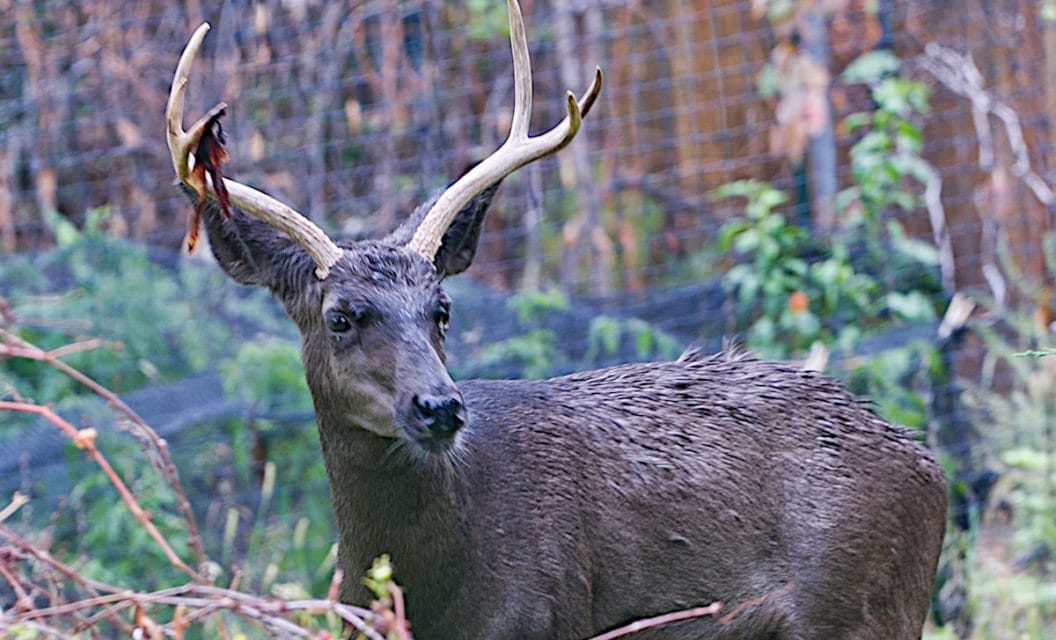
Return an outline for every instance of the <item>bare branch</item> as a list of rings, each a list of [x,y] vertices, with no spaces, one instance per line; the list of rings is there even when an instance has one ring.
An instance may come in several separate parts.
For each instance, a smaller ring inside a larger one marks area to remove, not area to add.
[[[940,271],[942,281],[945,291],[952,292],[956,290],[956,264],[952,242],[947,223],[947,219],[942,201],[942,178],[938,171],[929,163],[921,160],[920,164],[928,176],[925,186],[924,201],[928,214],[934,242],[939,251]]]
[[[16,601],[13,608],[17,611],[33,610],[33,599],[25,589],[19,579],[10,570],[5,563],[0,563],[0,576],[6,580],[16,594]]]
[[[127,486],[95,445],[94,436],[85,432],[90,430],[79,430],[47,407],[21,402],[0,401],[0,411],[12,411],[38,415],[57,427],[71,439],[77,447],[85,451],[103,471],[120,495],[133,516],[159,546],[171,564],[198,581],[205,582],[206,578],[190,567],[177,555],[168,542],[154,524],[149,513],[143,509]]]
[[[117,587],[89,579],[81,575],[70,567],[53,558],[48,552],[37,548],[8,527],[0,525],[0,536],[6,539],[21,552],[61,574],[68,580],[77,585],[96,594],[100,592],[118,592],[123,590]]]
[[[928,43],[925,48],[925,54],[917,59],[919,64],[944,86],[951,91],[968,99],[972,106],[973,120],[980,146],[979,163],[982,169],[989,170],[994,163],[993,139],[988,120],[989,115],[995,116],[1003,123],[1014,159],[1011,169],[1013,174],[1024,182],[1042,204],[1050,207],[1056,200],[1056,195],[1051,188],[1032,168],[1021,124],[1015,110],[997,99],[985,90],[983,76],[969,54],[963,54],[935,43]]]
[[[46,352],[9,331],[0,330],[0,357],[18,357],[45,362],[86,387],[104,399],[110,407],[124,415],[138,434],[155,449],[157,456],[148,456],[174,492],[177,508],[187,523],[188,529],[188,544],[195,554],[197,565],[202,566],[207,560],[196,519],[192,508],[180,481],[178,472],[171,458],[167,443],[132,409],[113,392],[73,367],[58,359],[71,352],[73,345]],[[84,341],[75,345],[90,345],[93,341]]]

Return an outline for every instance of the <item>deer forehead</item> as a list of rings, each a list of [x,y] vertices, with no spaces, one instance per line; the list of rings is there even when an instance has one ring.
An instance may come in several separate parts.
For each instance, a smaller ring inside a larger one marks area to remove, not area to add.
[[[449,304],[433,266],[419,255],[401,248],[378,243],[363,243],[345,249],[343,257],[335,266],[330,276],[323,285],[322,311],[341,306],[369,305],[381,309],[415,314],[423,305],[430,306]]]
[[[425,286],[438,282],[438,278],[431,263],[418,254],[400,246],[391,245],[383,242],[361,241],[344,247],[342,259],[334,266],[334,275],[341,279],[356,279],[382,285],[386,284],[412,286],[419,284]]]

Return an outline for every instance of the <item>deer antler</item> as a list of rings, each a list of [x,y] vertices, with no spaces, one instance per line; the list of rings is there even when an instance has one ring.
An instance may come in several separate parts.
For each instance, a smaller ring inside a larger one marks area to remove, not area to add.
[[[191,158],[203,135],[216,119],[228,107],[224,102],[219,103],[207,112],[186,133],[182,128],[185,96],[189,73],[201,44],[210,26],[204,22],[193,34],[181,56],[177,66],[166,110],[167,142],[177,180],[214,199],[218,197],[209,179],[192,171]],[[231,204],[284,232],[305,249],[316,265],[316,276],[324,280],[343,252],[320,228],[298,212],[268,195],[240,183],[224,178],[223,182],[227,190]]]
[[[531,68],[523,20],[518,0],[508,0],[511,45],[514,63],[514,112],[508,138],[494,153],[482,161],[440,195],[421,223],[407,246],[432,262],[441,243],[442,237],[457,214],[477,195],[496,182],[524,165],[560,150],[570,142],[579,131],[582,117],[589,111],[600,91],[602,77],[600,68],[596,68],[592,83],[582,98],[578,100],[572,92],[567,93],[567,117],[550,131],[534,137],[527,136],[532,107],[532,89]]]

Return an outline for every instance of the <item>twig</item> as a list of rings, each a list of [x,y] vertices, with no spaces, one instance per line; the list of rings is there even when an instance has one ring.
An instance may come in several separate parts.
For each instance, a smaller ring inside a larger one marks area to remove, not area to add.
[[[46,352],[49,357],[57,359],[68,355],[97,349],[109,346],[110,343],[97,338],[93,338],[66,345]]]
[[[656,628],[674,623],[691,619],[711,616],[717,618],[716,622],[720,625],[727,625],[731,623],[746,610],[759,606],[776,597],[789,593],[794,587],[796,583],[789,583],[762,595],[743,602],[735,606],[726,609],[722,602],[714,602],[709,605],[669,613],[636,621],[624,626],[590,638],[587,640],[612,640],[648,629]],[[723,616],[718,617],[721,612]]]
[[[145,511],[102,453],[95,447],[95,431],[90,429],[79,430],[47,407],[21,402],[0,401],[0,411],[11,411],[34,414],[44,418],[66,434],[78,448],[85,450],[88,455],[92,457],[117,490],[134,517],[144,528],[160,547],[172,565],[191,576],[195,581],[206,582],[205,578],[185,563],[174,551],[171,546],[154,524],[149,513]]]
[[[764,594],[740,603],[736,606],[732,607],[718,620],[719,624],[724,625],[730,624],[745,610],[759,606],[778,596],[787,594],[793,590],[795,583],[790,582],[781,587]]]
[[[78,573],[70,567],[55,559],[47,552],[39,549],[6,526],[0,525],[0,536],[5,538],[21,552],[31,556],[36,560],[63,575],[69,580],[92,592],[96,595],[100,592],[121,592],[120,588],[86,578]]]
[[[194,513],[180,482],[178,472],[170,456],[167,443],[133,410],[114,393],[88,376],[58,358],[71,352],[66,347],[47,352],[6,330],[0,330],[0,356],[17,357],[45,362],[86,387],[104,399],[111,408],[125,415],[143,438],[153,446],[158,457],[148,456],[173,490],[177,509],[188,524],[188,543],[195,555],[198,566],[203,566],[207,560]],[[91,341],[77,343],[79,351],[87,348]]]
[[[222,599],[201,603],[190,599],[174,598],[164,603],[174,606],[193,606],[197,604],[201,610],[211,615],[222,610],[228,610],[243,617],[256,620],[262,624],[291,636],[300,637],[310,637],[310,632],[298,625],[280,616],[253,605],[229,599]],[[184,618],[184,623],[190,623],[193,618],[193,614]],[[171,627],[170,623],[163,628]]]
[[[317,599],[286,601],[252,595],[207,585],[190,583],[185,585],[150,593],[123,591],[87,598],[78,601],[25,612],[15,616],[16,622],[24,623],[55,618],[101,607],[105,608],[81,622],[78,628],[93,624],[102,616],[114,614],[119,609],[134,606],[141,609],[151,606],[167,606],[194,609],[193,613],[181,617],[180,624],[185,625],[225,610],[259,622],[288,636],[308,637],[312,634],[303,627],[282,617],[291,612],[321,613],[332,612],[372,640],[386,640],[367,622],[377,618],[371,611],[327,599]],[[161,626],[163,630],[172,632],[174,622]],[[398,637],[410,639],[409,632]]]
[[[75,613],[83,610],[125,601],[133,600],[134,593],[130,591],[122,591],[93,597],[73,602],[30,611],[19,614],[17,618],[24,621],[59,617]]]
[[[943,285],[946,292],[954,292],[956,288],[955,274],[956,264],[944,206],[942,202],[942,179],[940,174],[930,163],[918,158],[927,175],[924,197],[925,206],[928,213],[934,241],[939,250],[940,270]]]
[[[995,98],[983,88],[983,76],[969,54],[963,54],[935,43],[928,43],[925,48],[925,54],[918,59],[920,66],[948,89],[968,99],[972,103],[973,119],[980,145],[979,162],[981,169],[989,170],[994,162],[993,138],[986,116],[993,115],[1003,122],[1014,159],[1011,169],[1013,174],[1022,180],[1044,206],[1049,206],[1056,202],[1056,195],[1051,188],[1032,168],[1022,128],[1015,110]]]
[[[669,613],[636,621],[632,623],[593,637],[588,640],[612,640],[633,634],[643,630],[655,628],[691,619],[718,615],[723,609],[723,605],[717,601],[709,605]]]
[[[235,609],[242,605],[250,606],[266,614],[276,614],[296,610],[311,613],[332,612],[374,640],[385,640],[379,635],[366,622],[377,617],[372,611],[339,602],[330,598],[287,601],[263,598],[224,588],[206,585],[193,585],[190,592],[211,599],[214,607]],[[233,603],[229,607],[226,602]]]
[[[95,597],[103,590],[115,592],[121,591],[114,587],[93,581],[82,576],[69,567],[54,559],[46,552],[38,549],[5,527],[0,527],[0,534],[12,542],[14,547],[0,547],[0,556],[24,561],[31,558],[46,566],[50,570],[63,576],[71,583],[75,584],[85,589]],[[100,615],[107,618],[119,629],[123,631],[127,636],[133,629],[112,610],[104,610]],[[58,594],[67,590],[52,575],[45,576],[56,587],[51,594],[52,602],[55,602]],[[85,621],[81,621],[76,629],[80,628]]]
[[[328,589],[327,600],[333,603],[336,603],[339,595],[339,591],[345,574],[341,568],[336,568],[331,583]]]
[[[412,640],[407,619],[405,613],[405,608],[402,590],[396,583],[389,582],[389,591],[393,604],[393,612],[395,616],[394,624],[396,636],[398,640]]]
[[[133,601],[120,601],[108,607],[105,607],[98,612],[86,618],[80,622],[74,627],[73,632],[77,633],[87,629],[92,628],[104,618],[114,620],[120,611],[133,605]]]
[[[18,319],[12,307],[6,298],[0,296],[0,320],[7,324],[16,324]]]
[[[24,622],[16,621],[12,623],[0,619],[0,632],[11,631],[17,629],[26,629],[30,630],[63,640],[69,639],[69,633],[42,624],[30,621]],[[8,637],[6,634],[2,637]]]
[[[20,492],[16,491],[13,495],[10,503],[0,511],[0,523],[4,522],[9,517],[29,501],[28,497]]]
[[[12,573],[5,563],[0,563],[0,574],[10,585],[14,591],[16,596],[15,610],[33,610],[33,599],[23,587],[20,580]]]

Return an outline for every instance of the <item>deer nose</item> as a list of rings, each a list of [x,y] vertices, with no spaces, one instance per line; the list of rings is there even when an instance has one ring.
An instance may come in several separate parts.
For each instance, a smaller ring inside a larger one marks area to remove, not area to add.
[[[413,396],[413,403],[416,411],[429,431],[438,436],[451,436],[465,424],[466,414],[460,394],[445,395],[441,396],[423,394]]]

